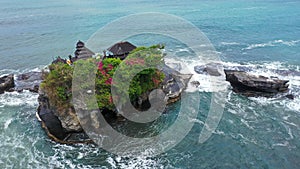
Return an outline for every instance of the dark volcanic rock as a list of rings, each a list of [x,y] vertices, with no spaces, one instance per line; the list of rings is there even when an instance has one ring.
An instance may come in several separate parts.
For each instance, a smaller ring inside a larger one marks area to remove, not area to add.
[[[208,63],[208,64],[201,66],[196,66],[194,67],[194,71],[199,74],[207,74],[213,76],[220,76],[223,74],[220,72],[222,65],[218,63]]]
[[[284,96],[289,99],[294,100],[295,96],[292,94],[287,94],[289,95]]]
[[[12,73],[11,75],[7,75],[7,76],[0,77],[0,94],[4,93],[6,91],[11,91],[9,90],[15,86],[14,83],[14,76]]]
[[[299,71],[291,70],[271,70],[274,71],[276,73],[277,73],[283,76],[300,76],[300,72]]]
[[[199,74],[205,74],[206,73],[205,70],[205,65],[200,65],[202,66],[196,66],[194,67],[194,71]]]
[[[38,118],[41,120],[43,128],[44,128],[48,136],[52,139],[57,142],[64,143],[90,143],[91,141],[86,134],[82,129],[79,123],[76,122],[77,118],[72,121],[74,114],[65,114],[66,112],[61,113],[56,111],[58,110],[55,107],[51,106],[49,99],[45,94],[40,92],[40,94],[38,98],[39,105],[38,110]],[[78,130],[73,130],[73,128],[69,126],[66,126],[66,124],[69,124],[74,122],[74,120],[76,121],[73,125],[77,125]],[[65,116],[69,116],[68,118],[64,119]],[[76,112],[71,112],[74,113]]]
[[[200,86],[200,82],[198,81],[192,81],[191,84],[196,87],[199,87]]]
[[[172,103],[175,102],[180,99],[181,94],[186,88],[190,79],[191,79],[192,75],[190,74],[182,74],[175,70],[165,65],[162,70],[165,75],[165,78],[163,82],[162,83],[162,89],[166,95],[166,99],[168,103]]]
[[[167,104],[169,104],[175,102],[179,100],[182,92],[185,90],[188,85],[188,83],[192,76],[192,74],[182,74],[178,72],[178,71],[166,65],[164,65],[162,69],[162,71],[165,75],[165,79],[163,81],[161,85],[161,89],[162,89],[165,95],[164,101],[165,100]],[[138,98],[137,102],[131,103],[135,106],[134,107],[139,109],[143,111],[148,109],[152,106],[151,105],[149,101],[149,97],[150,91],[148,92],[143,94]],[[195,81],[194,80],[195,86],[199,86],[201,82]]]
[[[262,76],[258,76],[252,75],[242,71],[226,70],[225,69],[226,79],[228,81],[229,81],[235,92],[240,93],[247,96],[253,97],[258,96],[271,97],[281,92],[285,92],[288,91],[288,80],[281,80],[277,78],[269,78]]]
[[[43,78],[43,73],[41,72],[27,72],[29,73],[19,74],[15,80],[14,75],[10,75],[6,76],[0,78],[0,94],[4,93],[4,91],[12,92],[14,91],[21,92],[24,90],[28,90],[32,92],[38,93],[40,83],[42,82]]]
[[[38,93],[40,83],[42,82],[43,78],[43,73],[41,72],[30,72],[26,73],[18,75],[15,81],[15,86],[13,90],[15,91],[19,91],[20,92],[24,90],[28,90],[32,92]]]
[[[51,137],[63,140],[67,135],[61,124],[61,123],[57,116],[54,115],[53,110],[51,110],[48,97],[42,94],[40,94],[38,98],[39,105],[38,109],[38,113],[39,117],[42,121],[44,125],[43,127],[45,128],[49,136],[50,134],[52,135]]]

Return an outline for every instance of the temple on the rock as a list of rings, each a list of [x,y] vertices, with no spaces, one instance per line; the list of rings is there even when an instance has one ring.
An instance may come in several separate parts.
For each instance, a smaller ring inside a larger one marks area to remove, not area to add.
[[[95,56],[95,53],[91,51],[91,50],[84,46],[86,45],[81,41],[79,40],[76,45],[76,50],[74,54],[75,54],[75,58],[78,59],[82,59],[91,58],[94,54]]]
[[[123,60],[127,57],[130,52],[136,48],[137,47],[132,44],[126,41],[124,42],[120,42],[115,44],[107,49],[108,50],[104,52],[104,56],[103,59],[108,58],[121,58],[119,59]]]

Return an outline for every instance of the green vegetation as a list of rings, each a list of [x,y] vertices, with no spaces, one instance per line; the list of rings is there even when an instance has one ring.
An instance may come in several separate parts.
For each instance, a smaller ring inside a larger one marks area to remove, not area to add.
[[[128,55],[126,59],[119,66],[117,71],[114,75],[114,82],[113,87],[117,89],[117,96],[129,96],[131,102],[134,102],[139,96],[152,90],[159,87],[160,84],[164,78],[164,74],[157,69],[157,68],[162,66],[163,62],[163,56],[159,46],[152,46],[148,48],[142,47],[137,48]],[[129,100],[120,100],[125,98],[123,97],[121,98],[113,98],[118,100],[118,103],[125,103]],[[128,84],[129,80],[131,82],[128,89]]]
[[[51,64],[49,67],[50,72],[46,74],[46,75],[45,79],[41,85],[41,88],[45,90],[52,104],[57,106],[58,107],[69,107],[70,105],[70,100],[72,95],[71,88],[73,71],[73,67],[63,63],[58,63],[56,64]]]
[[[49,66],[50,72],[46,74],[44,82],[41,84],[41,88],[45,90],[52,104],[57,107],[66,108],[71,106],[72,90],[72,81],[74,66],[83,64],[85,69],[79,72],[81,76],[89,75],[95,73],[96,73],[95,86],[95,93],[99,109],[107,108],[113,111],[115,107],[113,103],[113,99],[111,93],[111,88],[112,86],[116,87],[121,94],[128,94],[130,97],[130,101],[134,101],[141,95],[158,87],[164,78],[164,74],[153,67],[162,63],[163,59],[162,52],[159,50],[160,46],[153,46],[148,48],[144,47],[140,47],[131,52],[124,61],[114,58],[108,58],[100,61],[93,58],[85,60],[77,60],[72,67],[63,63],[52,64]],[[88,89],[89,86],[88,82],[80,82],[80,89]],[[116,71],[121,72],[121,76],[115,81],[114,75]],[[123,80],[127,80],[131,79],[129,88],[127,89]],[[131,78],[132,75],[136,75],[135,76]],[[136,74],[135,72],[140,72]],[[95,64],[97,68],[96,70]]]
[[[107,59],[102,60],[104,61],[99,62],[98,66],[98,70],[96,76],[95,84],[96,92],[96,97],[99,109],[100,108],[107,108],[111,110],[115,109],[114,108],[114,106],[111,94],[111,87],[113,75],[115,71],[121,62],[122,61],[120,59],[110,58]]]

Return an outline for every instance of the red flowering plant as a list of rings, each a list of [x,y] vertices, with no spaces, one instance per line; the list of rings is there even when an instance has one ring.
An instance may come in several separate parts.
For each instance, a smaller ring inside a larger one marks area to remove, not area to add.
[[[114,109],[113,100],[112,101],[111,90],[111,85],[113,82],[113,76],[114,72],[118,66],[121,62],[121,60],[120,59],[112,58],[108,58],[103,60],[98,63],[98,68],[96,76],[96,85],[95,83],[96,89],[96,96],[99,108],[101,109],[103,108]]]
[[[91,89],[91,83],[84,80],[86,78],[78,79],[77,85],[72,85],[73,73],[75,65],[81,71],[76,71],[76,77],[94,77],[95,72],[96,70],[95,89],[95,94],[98,104],[98,108],[102,109],[106,108],[112,110],[116,109],[112,101],[118,101],[122,99],[121,95],[117,95],[117,97],[112,99],[111,88],[115,87],[123,94],[129,94],[130,98],[130,101],[135,101],[140,96],[158,87],[164,78],[164,74],[157,69],[153,68],[153,65],[158,65],[162,60],[162,53],[156,46],[148,48],[144,47],[140,47],[131,52],[123,62],[119,59],[113,58],[108,58],[100,61],[94,58],[85,59],[81,59],[74,62],[74,66],[70,66],[66,64],[60,63],[53,64],[49,66],[50,72],[45,74],[45,79],[41,85],[41,89],[45,90],[52,104],[62,110],[72,107],[72,91],[87,91]],[[90,100],[86,100],[87,106],[90,109],[97,109],[94,105],[94,99]],[[122,77],[117,81],[114,76],[120,69]],[[125,87],[125,83],[130,82],[129,89]],[[133,78],[127,78],[132,74],[137,73]]]
[[[158,65],[162,63],[162,54],[160,50],[155,47],[139,47],[131,52],[124,61],[116,58],[108,58],[103,60],[98,63],[97,77],[95,81],[96,91],[96,96],[99,109],[106,108],[112,110],[116,109],[113,103],[113,99],[117,99],[118,103],[120,101],[123,103],[125,101],[118,98],[112,98],[111,89],[113,86],[121,94],[129,95],[131,102],[136,100],[139,96],[154,89],[159,87],[160,84],[164,78],[164,74],[157,69],[153,68],[153,65]],[[116,80],[114,76],[115,75],[117,69],[120,75]],[[130,84],[129,88],[125,86],[129,82]],[[135,75],[134,78],[130,76]]]

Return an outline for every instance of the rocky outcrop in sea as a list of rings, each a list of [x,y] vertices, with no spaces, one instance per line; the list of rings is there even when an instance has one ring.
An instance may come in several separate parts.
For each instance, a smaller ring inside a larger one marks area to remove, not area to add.
[[[227,81],[229,81],[232,87],[234,92],[243,94],[244,95],[250,97],[255,97],[259,96],[270,97],[274,96],[279,93],[283,93],[288,91],[288,86],[289,88],[288,82],[290,81],[286,80],[281,80],[275,77],[271,78],[270,78],[263,76],[258,76],[252,75],[246,72],[233,70],[225,70],[226,78]]]
[[[74,107],[61,108],[53,106],[47,97],[47,93],[41,89],[39,92],[38,102],[39,101],[38,115],[49,137],[58,142],[63,143],[77,143],[92,142],[83,130],[81,123],[86,123],[83,125],[92,124],[99,124],[99,122],[95,123],[96,118],[90,117],[93,115],[92,110],[90,112],[80,113],[81,114],[86,114],[87,116],[80,122],[75,111]],[[176,71],[165,65],[162,70],[165,75],[165,78],[161,85],[161,88],[165,94],[165,99],[168,104],[174,103],[180,99],[181,94],[186,88],[192,75],[188,74],[182,74]],[[113,112],[108,110],[102,110],[102,114],[103,114],[107,121],[115,121],[119,119],[117,111]],[[139,103],[133,103],[133,105],[138,105],[140,109],[147,109],[141,106],[147,106],[148,98],[148,94],[140,96]],[[98,126],[91,126],[96,128]]]
[[[27,72],[29,73],[25,73],[17,75],[16,76],[16,77],[12,74],[1,77],[0,78],[0,94],[5,92],[12,92],[14,91],[21,92],[24,90],[28,90],[32,92],[38,93],[40,83],[42,82],[43,78],[43,73],[41,72]]]
[[[274,97],[278,96],[281,97],[283,96],[293,100],[294,97],[292,93],[288,93],[289,89],[289,80],[283,80],[276,77],[267,77],[259,75],[255,75],[249,72],[253,71],[253,68],[248,67],[238,66],[233,67],[225,66],[219,63],[209,63],[205,65],[195,66],[194,71],[199,74],[203,74],[213,76],[221,76],[223,70],[226,76],[226,80],[230,83],[234,92],[241,94],[248,97]],[[283,74],[284,76],[291,75],[299,75],[300,73],[296,71],[280,70],[271,70],[277,73]]]

